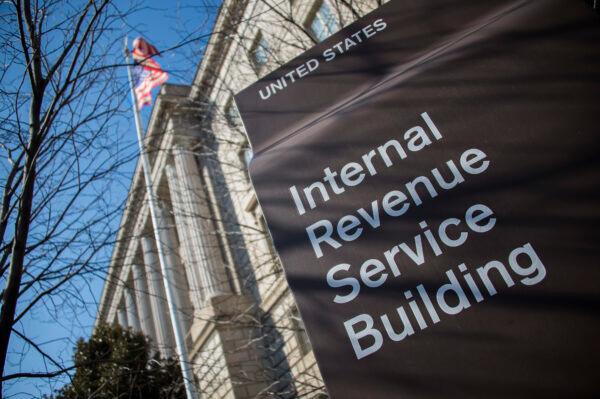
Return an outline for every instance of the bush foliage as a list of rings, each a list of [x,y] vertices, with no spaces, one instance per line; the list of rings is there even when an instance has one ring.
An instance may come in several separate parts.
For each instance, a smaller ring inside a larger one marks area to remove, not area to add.
[[[121,398],[146,399],[185,398],[185,391],[178,361],[172,358],[164,359],[157,353],[150,355],[154,352],[148,339],[141,333],[115,325],[102,324],[97,327],[91,337],[87,341],[80,339],[77,344],[74,359],[76,370],[71,383],[61,388],[53,398],[58,399],[80,399],[84,398],[107,399]]]

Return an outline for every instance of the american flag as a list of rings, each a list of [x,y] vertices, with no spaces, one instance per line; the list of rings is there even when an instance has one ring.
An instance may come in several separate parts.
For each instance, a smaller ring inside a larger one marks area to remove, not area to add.
[[[167,81],[168,75],[152,57],[160,54],[156,48],[139,36],[133,42],[133,46],[132,55],[136,65],[134,69],[135,86],[135,90],[138,106],[140,108],[146,105],[150,105],[152,101],[151,90]]]

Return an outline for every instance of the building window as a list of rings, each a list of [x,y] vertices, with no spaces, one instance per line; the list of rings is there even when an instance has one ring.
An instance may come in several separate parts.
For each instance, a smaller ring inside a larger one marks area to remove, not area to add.
[[[333,11],[326,1],[323,1],[317,9],[310,21],[310,29],[314,36],[319,42],[324,40],[334,33],[340,28],[336,17]]]
[[[294,332],[296,340],[297,341],[299,350],[302,356],[306,355],[308,353],[312,350],[312,346],[309,339],[305,328],[304,323],[300,316],[298,309],[294,306],[290,312],[290,318],[293,332]]]
[[[254,154],[252,148],[248,145],[250,144],[246,142],[243,146],[241,152],[240,150],[240,155],[245,166],[247,170],[248,169]]]
[[[267,245],[259,256],[264,259],[266,255],[268,258],[268,262],[272,267],[269,273],[278,274],[282,273],[282,267],[271,237],[266,221],[263,214],[258,205],[255,193],[251,193],[245,206],[245,210],[252,215],[254,224],[257,230],[263,235]]]
[[[241,122],[241,118],[233,97],[228,100],[225,110],[225,116],[228,124],[232,127],[238,127]]]
[[[254,68],[257,73],[260,73],[267,63],[268,63],[270,51],[269,44],[261,33],[259,33],[256,38],[250,52],[251,56],[251,60]]]

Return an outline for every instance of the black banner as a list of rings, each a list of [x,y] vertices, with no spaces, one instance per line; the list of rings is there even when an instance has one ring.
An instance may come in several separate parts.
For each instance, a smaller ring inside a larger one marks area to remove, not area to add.
[[[598,17],[584,2],[551,0],[535,1],[397,1],[385,5],[241,92],[236,99],[256,156],[249,170],[288,280],[303,318],[328,389],[333,398],[506,397],[580,397],[596,395],[600,344],[600,247],[598,243],[600,222],[600,33]]]

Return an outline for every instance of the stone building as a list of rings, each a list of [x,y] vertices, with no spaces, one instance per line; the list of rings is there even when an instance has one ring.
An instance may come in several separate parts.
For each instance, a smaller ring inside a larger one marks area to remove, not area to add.
[[[146,134],[155,190],[160,204],[160,236],[166,247],[167,269],[172,273],[178,317],[186,334],[186,344],[196,377],[196,384],[202,398],[304,397],[311,398],[327,397],[316,361],[275,252],[247,173],[247,165],[252,155],[232,95],[383,2],[374,0],[224,0],[218,14],[212,34],[191,86],[164,85],[154,105]],[[141,168],[139,163],[134,174],[99,308],[97,322],[117,323],[143,332],[151,338],[156,350],[167,356],[175,355],[174,342],[161,271],[158,261]]]

